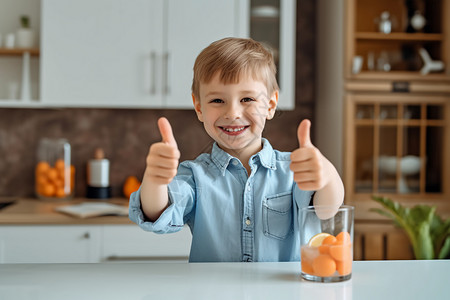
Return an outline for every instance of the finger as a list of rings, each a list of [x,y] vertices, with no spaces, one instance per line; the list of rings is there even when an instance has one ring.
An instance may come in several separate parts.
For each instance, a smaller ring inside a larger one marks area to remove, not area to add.
[[[300,182],[302,183],[297,183],[297,185],[301,190],[308,191],[315,191],[319,189],[317,183],[313,182]]]
[[[147,165],[150,167],[162,168],[167,169],[177,169],[178,165],[178,159],[169,158],[158,156],[160,157],[156,157],[150,156],[147,161]]]
[[[319,174],[313,172],[309,172],[305,171],[307,172],[295,172],[293,176],[294,181],[299,184],[303,183],[312,182],[318,183],[320,180],[321,179]]]
[[[310,148],[298,148],[292,152],[290,157],[292,162],[300,162],[309,160],[313,158],[314,158],[315,154],[314,149]]]
[[[162,142],[152,144],[149,151],[149,156],[153,156],[157,158],[158,159],[161,157],[169,158],[174,159],[179,159],[180,157],[180,151],[172,146],[169,145]]]
[[[173,135],[172,128],[169,122],[166,118],[162,117],[158,119],[158,126],[162,139],[163,142],[177,148],[177,144],[175,139]]]
[[[314,145],[311,143],[310,136],[310,131],[311,123],[308,119],[304,119],[299,125],[297,133],[300,146],[300,148],[312,147]]]
[[[168,169],[156,167],[157,168],[152,167],[148,167],[147,169],[147,173],[151,176],[150,177],[164,178],[168,180],[169,180],[173,179],[176,175],[177,171],[176,169]]]

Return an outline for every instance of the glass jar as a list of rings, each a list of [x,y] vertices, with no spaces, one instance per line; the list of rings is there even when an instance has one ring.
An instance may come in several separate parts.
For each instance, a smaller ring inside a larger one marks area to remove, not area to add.
[[[70,199],[74,194],[75,172],[75,168],[71,163],[71,147],[68,141],[62,138],[58,139],[42,138],[37,151],[37,162],[35,170],[35,191],[38,198],[46,200],[61,200]]]

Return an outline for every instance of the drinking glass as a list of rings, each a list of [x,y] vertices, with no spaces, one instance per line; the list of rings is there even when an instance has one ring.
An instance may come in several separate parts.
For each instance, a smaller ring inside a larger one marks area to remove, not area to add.
[[[354,209],[352,206],[343,205],[334,213],[336,209],[328,206],[309,206],[301,209],[300,214],[301,275],[303,279],[311,281],[326,282],[337,282],[350,279],[352,274]]]

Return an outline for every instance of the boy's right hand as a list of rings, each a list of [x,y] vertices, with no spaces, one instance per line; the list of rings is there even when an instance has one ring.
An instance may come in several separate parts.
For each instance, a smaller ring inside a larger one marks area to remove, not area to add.
[[[162,137],[162,141],[151,145],[150,148],[149,153],[146,159],[146,164],[145,177],[153,183],[160,185],[166,185],[170,183],[177,173],[180,155],[175,138],[174,138],[171,126],[169,122],[166,118],[162,117],[158,121],[158,127]]]

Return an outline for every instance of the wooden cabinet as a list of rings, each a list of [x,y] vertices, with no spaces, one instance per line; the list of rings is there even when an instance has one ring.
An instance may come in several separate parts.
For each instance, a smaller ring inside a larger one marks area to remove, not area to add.
[[[396,0],[390,1],[346,0],[346,36],[344,65],[345,85],[345,137],[344,180],[346,191],[346,202],[358,208],[364,207],[365,211],[355,216],[355,236],[359,235],[359,257],[363,259],[390,259],[411,258],[411,252],[406,250],[389,254],[396,249],[409,249],[407,236],[396,235],[390,220],[370,214],[367,210],[377,205],[371,199],[372,195],[386,196],[407,206],[420,204],[436,205],[439,214],[448,216],[450,205],[450,188],[448,184],[450,177],[450,67],[450,1],[410,1]],[[425,49],[432,59],[442,61],[444,68],[429,73],[423,72],[424,62],[420,54],[421,49]],[[414,30],[411,26],[412,10],[420,12],[426,19],[426,26],[420,30]],[[389,15],[389,32],[384,32],[379,23]]]
[[[187,227],[180,232],[169,235],[159,235],[143,231],[136,225],[16,225],[11,226],[0,226],[0,263],[84,263],[115,262],[135,260],[150,261],[187,261],[190,252],[191,234]]]
[[[365,0],[346,0],[346,38],[345,61],[345,74],[347,79],[386,80],[409,80],[413,79],[424,80],[449,80],[450,71],[448,67],[440,72],[427,75],[426,79],[420,72],[423,66],[423,61],[419,49],[424,48],[432,59],[443,61],[447,67],[450,62],[450,0],[424,1],[384,0],[377,1]],[[411,27],[411,20],[415,12],[421,13],[426,21],[426,25],[421,29],[417,30]],[[383,13],[387,13],[388,17],[387,21],[390,25],[388,32],[382,28]]]
[[[412,93],[406,94],[384,93],[348,93],[346,103],[346,143],[347,147],[346,156],[346,172],[347,193],[353,202],[364,201],[373,194],[380,194],[390,197],[414,198],[417,200],[430,201],[438,199],[447,199],[450,195],[450,190],[446,183],[450,178],[450,130],[449,126],[450,108],[450,96],[432,94],[424,95]]]

